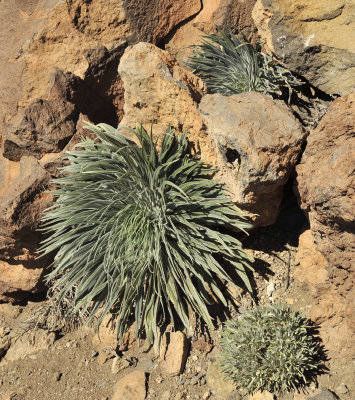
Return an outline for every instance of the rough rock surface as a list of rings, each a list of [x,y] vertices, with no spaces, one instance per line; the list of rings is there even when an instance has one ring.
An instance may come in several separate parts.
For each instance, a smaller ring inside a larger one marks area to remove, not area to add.
[[[25,356],[30,355],[36,353],[41,350],[46,350],[54,343],[55,339],[55,332],[48,333],[47,331],[40,329],[33,332],[29,331],[25,333],[18,338],[14,339],[4,358],[5,361],[12,361],[20,359]]]
[[[125,376],[125,377],[118,381],[116,388],[113,395],[112,400],[144,400],[146,396],[146,375],[144,371],[136,370]]]
[[[326,268],[327,261],[322,254],[316,248],[312,234],[311,230],[307,230],[300,235],[299,240],[298,251],[296,257],[296,262],[301,266],[295,272],[294,276],[298,281],[302,282],[306,282],[313,286],[319,283],[323,283],[327,281],[329,274]]]
[[[169,124],[179,132],[188,132],[190,140],[194,143],[195,151],[201,152],[203,159],[209,161],[214,152],[211,143],[206,134],[202,119],[197,110],[197,103],[205,92],[205,86],[199,78],[178,66],[175,59],[166,52],[148,43],[139,43],[127,49],[121,59],[118,70],[123,81],[125,90],[124,99],[124,118],[119,125],[135,128],[137,123],[142,123],[149,130],[153,122],[153,134],[156,138],[166,129]]]
[[[257,392],[250,396],[249,395],[249,400],[273,400],[274,398],[273,394],[267,391],[257,391]]]
[[[319,1],[297,0],[257,0],[253,10],[252,16],[262,38],[267,44],[270,50],[276,54],[291,69],[307,78],[313,85],[330,94],[349,94],[355,87],[355,35],[354,24],[355,6],[353,0],[325,0]]]
[[[157,43],[171,31],[175,26],[199,11],[201,7],[200,0],[179,1],[165,0],[146,3],[140,0],[127,1],[101,0],[90,2],[83,0],[70,0],[65,2],[57,0],[42,0],[32,1],[21,0],[14,2],[0,2],[0,17],[4,27],[3,33],[6,43],[15,31],[15,40],[11,41],[2,59],[1,68],[4,76],[11,78],[1,81],[4,99],[10,94],[10,98],[5,104],[12,104],[8,110],[6,106],[3,112],[9,116],[16,111],[17,104],[21,106],[28,104],[34,99],[46,98],[47,91],[51,78],[50,73],[55,69],[72,73],[83,79],[92,72],[90,68],[92,53],[106,49],[112,54],[121,47],[122,42],[132,43],[145,40]],[[15,82],[18,88],[15,93],[10,92],[9,82]],[[106,73],[110,72],[108,67]]]
[[[199,109],[207,127],[208,134],[214,142],[217,150],[217,165],[221,171],[217,177],[232,192],[234,199],[241,208],[258,215],[254,217],[254,226],[266,226],[272,224],[277,218],[283,194],[283,188],[295,166],[305,138],[305,134],[298,122],[283,103],[256,92],[250,92],[226,97],[218,94],[204,96],[200,104]]]
[[[1,168],[0,197],[0,300],[23,298],[26,292],[33,293],[40,289],[40,279],[43,274],[43,267],[46,263],[46,259],[36,260],[36,250],[38,242],[38,235],[34,231],[38,225],[41,213],[47,204],[48,195],[42,193],[48,186],[49,174],[41,167],[36,159],[30,156],[24,156],[19,163],[12,162],[4,158],[0,159]]]
[[[0,225],[1,275],[0,294],[2,300],[6,299],[4,293],[17,293],[23,300],[27,288],[31,293],[38,288],[36,281],[41,275],[38,268],[46,266],[44,261],[33,265],[39,235],[34,232],[47,199],[41,192],[48,186],[49,176],[59,176],[58,167],[64,163],[59,157],[62,151],[72,147],[77,141],[77,136],[82,132],[81,116],[95,123],[104,122],[116,125],[123,115],[123,87],[117,69],[120,58],[128,44],[144,40],[158,43],[177,25],[199,12],[201,7],[201,0],[176,1],[170,0],[145,2],[141,0],[98,0],[93,2],[84,0],[18,0],[9,2],[0,1],[0,42],[7,46],[0,46],[0,162],[1,166],[0,177]],[[23,283],[19,282],[22,271],[26,277]],[[16,242],[16,249],[10,248]],[[33,157],[40,159],[39,164]],[[5,274],[6,263],[8,270]]]
[[[354,281],[355,273],[355,228],[354,224],[355,216],[355,197],[354,193],[355,179],[353,172],[355,159],[354,117],[355,113],[355,93],[340,98],[333,102],[328,112],[323,118],[317,128],[312,131],[307,141],[307,146],[300,163],[297,167],[297,188],[301,206],[308,217],[311,231],[316,251],[322,255],[326,261],[325,267],[329,277],[325,280],[324,271],[321,280],[310,281],[314,298],[311,313],[314,320],[321,324],[321,334],[325,345],[334,363],[342,364],[346,354],[353,352],[354,342],[353,328],[355,324],[353,313],[351,313],[355,299]]]
[[[256,0],[247,1],[241,0],[204,0],[201,12],[184,24],[180,26],[168,36],[165,45],[165,49],[169,51],[172,55],[179,60],[187,61],[188,57],[192,51],[192,45],[196,45],[200,40],[202,35],[216,32],[216,27],[227,26],[246,35],[246,37],[255,39],[257,30],[251,15],[252,10]]]
[[[3,156],[13,161],[20,161],[21,157],[25,155],[30,155],[39,158],[46,153],[60,152],[62,150],[73,135],[75,124],[77,118],[75,108],[72,103],[60,101],[36,100],[30,106],[26,108],[22,117],[19,125],[7,133],[4,143],[4,149]],[[19,113],[17,117],[22,116]]]
[[[166,375],[171,376],[175,376],[181,374],[185,366],[186,361],[188,352],[188,341],[185,334],[183,332],[175,331],[177,332],[166,333],[163,338],[161,345],[160,352],[160,365],[162,372]]]
[[[355,248],[350,244],[354,244],[355,195],[354,191],[355,179],[353,172],[355,157],[355,93],[338,99],[332,103],[329,111],[323,118],[317,128],[311,132],[307,140],[307,145],[300,164],[297,168],[297,188],[299,195],[302,209],[306,212],[310,222],[311,229],[314,234],[318,248],[333,266],[350,271],[354,266]]]

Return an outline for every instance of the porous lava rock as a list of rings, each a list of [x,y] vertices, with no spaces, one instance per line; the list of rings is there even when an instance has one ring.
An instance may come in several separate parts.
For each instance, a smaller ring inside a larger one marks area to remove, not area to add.
[[[253,217],[254,226],[267,226],[275,222],[278,216],[283,195],[283,188],[294,169],[305,139],[305,133],[299,123],[290,112],[285,104],[257,92],[249,92],[227,97],[219,94],[208,95],[204,96],[200,104],[199,109],[207,128],[207,133],[214,143],[217,154],[217,165],[220,171],[215,177],[225,184],[232,194],[235,202],[243,209],[257,215]]]

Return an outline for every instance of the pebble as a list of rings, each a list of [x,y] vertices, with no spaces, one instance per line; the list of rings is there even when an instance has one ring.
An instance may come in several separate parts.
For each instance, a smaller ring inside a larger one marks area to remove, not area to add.
[[[346,394],[350,391],[349,390],[345,384],[342,384],[338,386],[335,390],[336,393],[342,394]]]
[[[182,385],[185,383],[186,379],[186,377],[180,377],[179,381],[176,383],[181,386]]]
[[[199,380],[199,376],[195,376],[191,378],[190,383],[191,385],[195,385],[197,384]]]
[[[163,378],[160,376],[158,376],[155,381],[155,382],[159,384],[163,382]]]
[[[56,372],[55,374],[54,372],[54,377],[55,381],[60,381],[61,377],[62,377],[62,373],[60,372]]]
[[[205,392],[202,397],[202,400],[206,400],[209,399],[209,398],[211,394],[211,393],[209,390]]]
[[[171,394],[170,390],[167,390],[161,394],[160,400],[170,400],[171,396]]]

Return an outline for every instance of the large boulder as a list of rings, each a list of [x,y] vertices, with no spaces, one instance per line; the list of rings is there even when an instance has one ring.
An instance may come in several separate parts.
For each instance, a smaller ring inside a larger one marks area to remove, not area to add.
[[[229,27],[244,34],[249,38],[255,39],[257,32],[252,16],[252,10],[256,0],[247,1],[241,0],[203,0],[203,9],[199,13],[184,24],[178,27],[172,34],[168,36],[165,45],[165,49],[169,51],[172,55],[179,60],[187,61],[188,58],[192,51],[192,46],[199,43],[202,35],[216,32],[216,27]]]
[[[335,100],[327,113],[316,128],[310,134],[307,140],[307,146],[300,163],[297,167],[297,190],[299,195],[301,207],[307,214],[313,234],[319,249],[334,267],[349,271],[354,266],[355,254],[354,240],[355,198],[354,190],[355,184],[355,177],[353,172],[355,159],[355,139],[354,135],[355,119],[355,93]]]
[[[308,79],[310,83],[329,94],[346,94],[351,93],[355,86],[354,15],[355,6],[353,0],[324,0],[320,1],[298,0],[257,0],[252,12],[252,16],[262,38],[268,46],[270,51],[274,52],[289,68]]]
[[[300,203],[309,220],[310,230],[307,234],[309,244],[305,246],[302,239],[298,258],[304,273],[309,275],[307,279],[301,278],[303,274],[296,274],[295,278],[308,283],[308,291],[313,296],[311,312],[312,319],[321,325],[320,334],[332,360],[332,368],[335,369],[337,365],[343,365],[354,351],[354,340],[351,340],[354,324],[354,316],[352,312],[355,299],[354,281],[355,275],[355,178],[354,174],[355,154],[355,139],[354,135],[355,121],[355,93],[336,99],[317,127],[309,135],[306,148],[300,163],[297,167],[297,191]]]
[[[126,49],[121,59],[118,70],[123,82],[125,91],[124,98],[124,117],[119,125],[128,127],[135,128],[137,123],[142,123],[149,130],[153,123],[153,137],[157,137],[163,133],[169,124],[179,132],[188,132],[190,141],[194,143],[195,151],[201,152],[204,160],[211,162],[214,158],[214,150],[209,139],[206,134],[203,121],[198,111],[198,102],[206,91],[205,85],[199,78],[179,66],[176,60],[166,52],[149,43],[139,43]]]
[[[200,104],[199,109],[207,127],[207,133],[214,143],[217,154],[217,165],[220,171],[217,178],[224,183],[233,195],[236,202],[241,208],[255,214],[254,221],[255,226],[266,226],[275,222],[278,216],[283,194],[283,188],[294,169],[305,139],[305,132],[283,102],[273,100],[269,97],[256,92],[249,92],[227,97],[217,94],[204,96]]]
[[[19,0],[15,2],[0,2],[0,18],[2,29],[0,40],[9,44],[4,48],[5,54],[0,58],[1,76],[0,81],[2,106],[0,120],[5,116],[8,121],[17,111],[17,106],[25,106],[38,99],[45,99],[51,78],[51,72],[56,68],[84,79],[92,72],[92,54],[104,48],[112,55],[116,55],[113,60],[106,54],[105,60],[106,74],[101,83],[105,87],[107,96],[114,94],[114,88],[110,86],[115,80],[111,73],[115,74],[123,42],[132,43],[145,40],[157,43],[161,40],[177,25],[200,11],[201,5],[200,0],[179,1],[167,0],[161,1],[155,0],[148,3],[140,0],[97,0],[93,2],[84,0],[37,0],[29,2],[25,0]]]
[[[147,2],[140,0],[66,0],[18,0],[9,2],[0,1],[0,42],[7,46],[0,46],[0,174],[2,181],[0,185],[0,299],[19,300],[40,289],[45,260],[34,261],[40,236],[36,230],[48,196],[42,193],[48,186],[50,175],[59,176],[58,168],[64,164],[58,155],[78,142],[78,137],[82,132],[82,116],[95,123],[104,122],[116,125],[123,115],[123,84],[117,72],[117,66],[125,48],[130,44],[144,40],[159,43],[178,25],[201,10],[201,0],[154,0]]]

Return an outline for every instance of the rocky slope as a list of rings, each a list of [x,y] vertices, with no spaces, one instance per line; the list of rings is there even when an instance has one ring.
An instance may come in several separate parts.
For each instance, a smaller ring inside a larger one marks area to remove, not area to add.
[[[343,383],[351,387],[350,372],[354,370],[350,360],[352,352],[354,285],[354,112],[355,60],[353,43],[354,5],[350,0],[313,2],[281,0],[232,1],[228,0],[156,0],[148,2],[140,0],[17,0],[12,2],[0,0],[0,302],[17,304],[43,297],[46,289],[42,281],[51,259],[37,257],[40,218],[52,197],[45,192],[50,186],[50,178],[60,175],[61,155],[78,143],[80,136],[89,134],[83,126],[86,120],[133,127],[140,121],[148,128],[153,124],[156,137],[169,123],[179,132],[188,131],[192,150],[220,170],[215,178],[225,183],[239,206],[253,214],[255,227],[265,227],[250,233],[248,244],[256,259],[255,264],[261,276],[256,278],[259,300],[270,302],[268,294],[276,290],[275,299],[293,303],[319,324],[321,337],[330,357],[330,378],[322,383],[345,399],[347,395],[336,389]],[[219,95],[210,95],[204,82],[188,70],[183,62],[204,33],[215,32],[218,26],[228,26],[245,34],[253,41],[263,39],[265,51],[273,52],[285,65],[308,81],[304,92],[314,94],[291,106],[258,93],[245,93],[227,98]],[[198,383],[205,379],[202,353],[199,373],[192,367],[186,378],[190,382],[180,395],[201,398],[229,398],[230,394],[217,395],[216,388]],[[11,317],[0,330],[0,365],[16,351],[15,338],[10,340],[6,324],[12,329]],[[164,398],[157,382],[138,374],[137,380],[149,379],[149,398]],[[268,231],[262,229],[271,229],[281,243],[267,248]],[[175,399],[179,391],[168,387],[172,381],[166,380],[165,397]],[[273,281],[266,272],[276,265],[278,280]],[[8,394],[7,377],[1,378]],[[293,184],[299,205],[290,190]],[[188,362],[193,363],[196,353],[191,353]],[[44,338],[45,348],[53,345]],[[102,395],[111,397],[111,388]],[[284,260],[279,264],[273,254]],[[95,380],[95,372],[86,378]],[[329,111],[321,118],[330,104]]]

